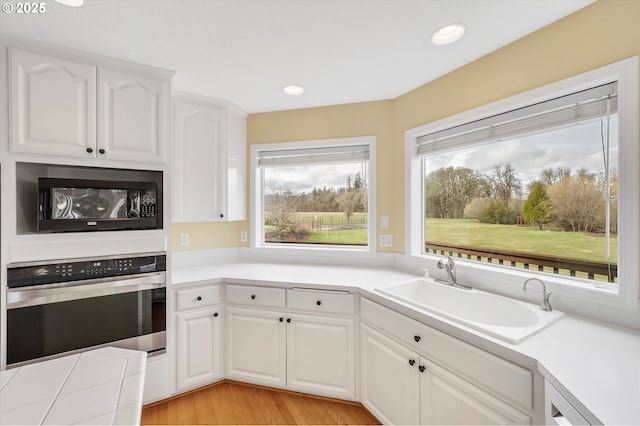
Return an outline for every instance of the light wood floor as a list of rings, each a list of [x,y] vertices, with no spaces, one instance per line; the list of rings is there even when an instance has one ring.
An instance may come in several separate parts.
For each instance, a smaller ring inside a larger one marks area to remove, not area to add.
[[[293,424],[358,425],[381,424],[359,403],[342,401],[229,381],[224,381],[201,389],[143,407],[141,425],[162,424],[174,424],[178,425],[195,424],[272,424],[289,425]]]

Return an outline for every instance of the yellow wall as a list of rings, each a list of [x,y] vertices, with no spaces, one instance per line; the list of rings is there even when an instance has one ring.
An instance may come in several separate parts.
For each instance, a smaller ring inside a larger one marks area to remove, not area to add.
[[[600,0],[563,19],[393,100],[276,112],[249,115],[247,132],[249,144],[373,135],[377,136],[377,215],[386,214],[390,219],[390,231],[394,238],[394,246],[390,251],[402,253],[404,248],[404,131],[411,128],[609,64],[616,61],[640,54],[640,0]],[[188,228],[193,242],[187,249],[239,246],[239,229],[248,229],[248,222],[223,224],[173,224],[173,249],[181,249],[176,235]]]

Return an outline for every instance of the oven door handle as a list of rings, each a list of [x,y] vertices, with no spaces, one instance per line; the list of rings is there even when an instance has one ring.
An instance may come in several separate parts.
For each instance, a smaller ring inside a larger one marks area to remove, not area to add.
[[[35,288],[24,287],[7,290],[7,309],[11,309],[90,298],[132,292],[155,289],[166,288],[166,272],[157,272],[141,275],[104,279],[91,280],[91,284],[82,285],[77,282],[71,283],[67,286],[61,284],[48,288]]]

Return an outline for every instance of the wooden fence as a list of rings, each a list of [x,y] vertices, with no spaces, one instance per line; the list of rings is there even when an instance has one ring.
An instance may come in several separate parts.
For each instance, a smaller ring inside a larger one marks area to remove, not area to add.
[[[612,282],[616,282],[617,276],[617,264],[571,258],[562,258],[517,251],[506,251],[489,248],[470,246],[443,244],[426,241],[425,246],[426,253],[445,255],[510,266],[549,272],[572,276],[586,275],[586,278]]]

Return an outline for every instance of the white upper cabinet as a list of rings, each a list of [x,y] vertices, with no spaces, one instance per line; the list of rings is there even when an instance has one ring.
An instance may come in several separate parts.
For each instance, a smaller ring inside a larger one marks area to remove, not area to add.
[[[67,57],[58,49],[55,54],[50,54],[43,49],[31,51],[9,47],[10,111],[10,152],[112,160],[120,160],[153,163],[165,162],[166,117],[170,108],[171,78],[174,73],[103,58],[104,63],[97,63],[94,56],[65,50]]]
[[[138,75],[101,68],[98,72],[99,80],[99,121],[98,156],[102,155],[112,159],[160,162],[164,160],[164,143],[163,138],[165,99],[164,94],[167,90],[165,82],[156,79],[144,77]]]
[[[96,145],[96,66],[37,53],[10,48],[9,52],[10,58],[11,137],[10,148],[15,152],[47,153],[76,156],[87,156],[87,149],[93,149]]]
[[[227,102],[195,95],[180,93],[174,96],[174,147],[173,154],[174,186],[173,197],[174,203],[173,222],[197,222],[242,220],[246,218],[246,116]]]

